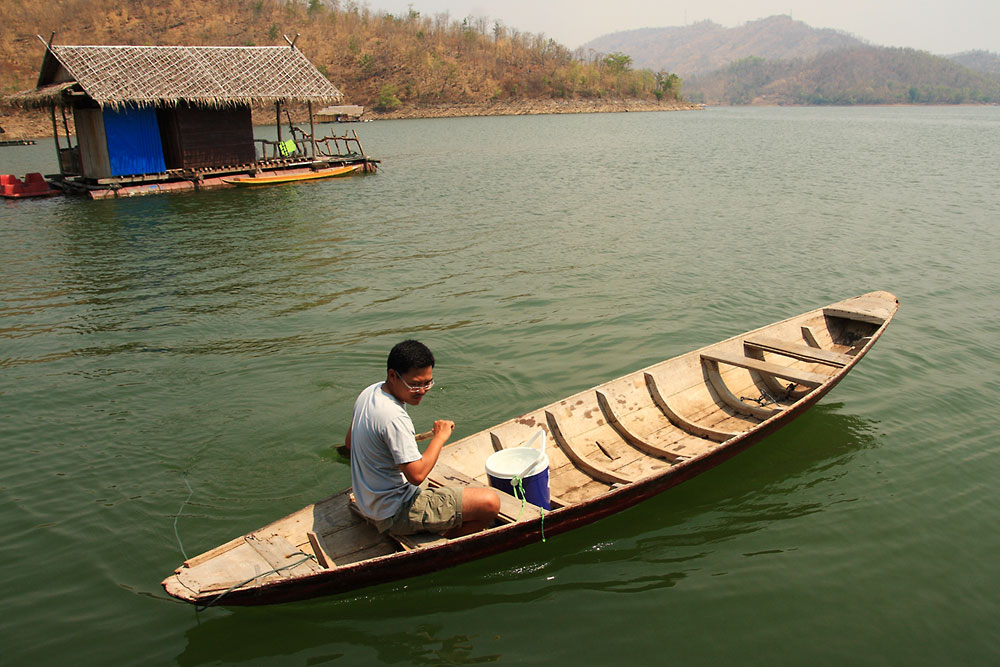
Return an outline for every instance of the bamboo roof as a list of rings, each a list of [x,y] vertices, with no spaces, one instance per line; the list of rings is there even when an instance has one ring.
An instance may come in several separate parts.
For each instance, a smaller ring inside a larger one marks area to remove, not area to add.
[[[185,46],[70,46],[48,45],[36,89],[12,96],[25,105],[44,106],[58,101],[69,88],[79,89],[101,106],[119,107],[126,104],[142,106],[173,105],[185,102],[214,107],[297,101],[325,103],[336,102],[342,98],[340,91],[321,74],[298,49],[290,46],[252,47]]]

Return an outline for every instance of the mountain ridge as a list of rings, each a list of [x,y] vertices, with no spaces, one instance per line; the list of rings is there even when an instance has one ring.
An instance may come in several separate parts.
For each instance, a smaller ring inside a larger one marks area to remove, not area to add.
[[[587,42],[582,49],[602,52],[621,52],[629,56],[637,67],[675,72],[683,78],[720,69],[735,61],[752,56],[783,60],[812,57],[826,51],[869,44],[865,41],[842,31],[826,28],[814,28],[787,15],[776,15],[748,22],[738,27],[727,28],[708,20],[681,27],[645,28],[611,33]]]

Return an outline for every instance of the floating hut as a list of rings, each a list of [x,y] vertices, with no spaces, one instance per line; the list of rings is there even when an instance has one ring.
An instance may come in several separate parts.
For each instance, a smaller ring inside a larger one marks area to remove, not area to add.
[[[50,109],[60,174],[47,177],[54,187],[99,198],[192,188],[228,187],[223,177],[236,174],[261,175],[302,173],[350,165],[361,165],[364,171],[374,172],[378,161],[366,156],[356,133],[317,137],[312,105],[340,102],[343,94],[329,82],[289,40],[287,46],[263,47],[149,46],[60,46],[49,39],[36,88],[13,96],[14,101],[25,106]],[[251,108],[273,104],[277,129],[276,139],[254,138]],[[309,116],[308,130],[292,124],[288,104],[306,104]],[[71,113],[75,128],[75,146],[67,115]],[[282,110],[286,118],[288,135],[282,135]]]
[[[364,107],[360,105],[334,105],[319,110],[316,114],[316,118],[323,122],[360,122],[364,111]]]

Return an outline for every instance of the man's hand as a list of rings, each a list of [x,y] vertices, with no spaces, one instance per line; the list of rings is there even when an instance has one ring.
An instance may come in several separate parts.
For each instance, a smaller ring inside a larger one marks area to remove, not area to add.
[[[451,435],[455,428],[455,422],[448,420],[436,420],[433,425],[433,437],[435,438],[442,435],[445,437],[445,442]]]
[[[421,484],[436,464],[442,446],[452,434],[455,428],[455,423],[450,420],[435,420],[431,440],[421,459],[399,466],[402,472],[407,480],[412,484],[417,485]]]

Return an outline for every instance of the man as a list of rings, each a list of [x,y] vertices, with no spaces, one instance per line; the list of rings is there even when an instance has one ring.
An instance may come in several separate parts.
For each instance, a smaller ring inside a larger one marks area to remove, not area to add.
[[[494,490],[484,487],[446,487],[431,489],[420,486],[436,464],[441,448],[454,431],[454,421],[435,420],[431,441],[422,455],[417,446],[412,422],[406,410],[406,405],[418,405],[433,385],[434,356],[426,346],[416,340],[406,340],[393,347],[388,357],[386,380],[372,385],[362,391],[355,403],[352,420],[346,439],[350,454],[352,484],[356,502],[362,514],[371,520],[379,531],[402,535],[425,531],[456,537],[481,530],[492,525],[499,511],[499,498]]]

